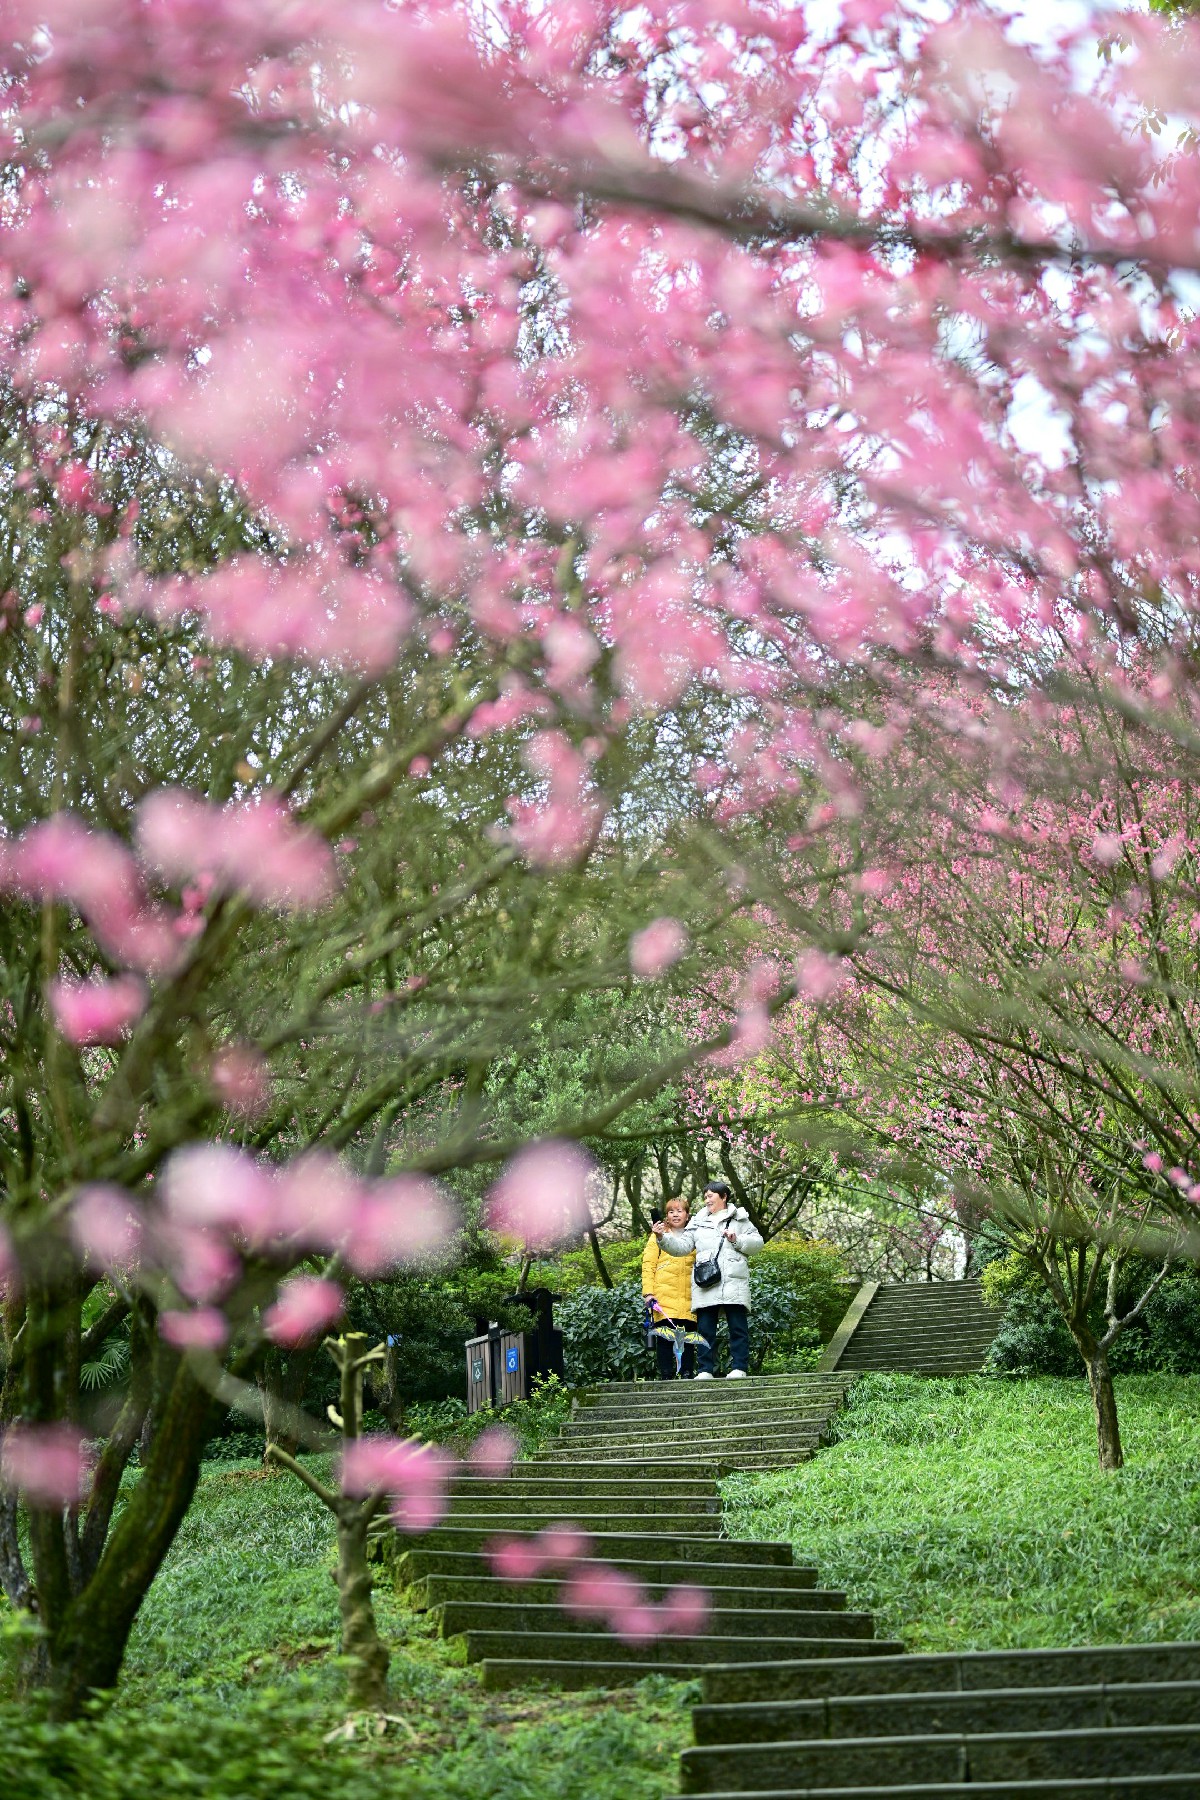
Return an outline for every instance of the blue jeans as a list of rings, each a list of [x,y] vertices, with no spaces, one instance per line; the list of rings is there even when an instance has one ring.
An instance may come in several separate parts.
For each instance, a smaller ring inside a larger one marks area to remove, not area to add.
[[[724,1310],[729,1330],[731,1367],[748,1373],[749,1351],[749,1330],[748,1307],[735,1304],[717,1305],[696,1307],[697,1329],[705,1341],[697,1349],[698,1372],[712,1374],[719,1313]]]

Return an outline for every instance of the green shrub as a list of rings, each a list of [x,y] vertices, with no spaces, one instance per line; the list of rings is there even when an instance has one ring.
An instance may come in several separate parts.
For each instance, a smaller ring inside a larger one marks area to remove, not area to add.
[[[1084,1376],[1083,1363],[1060,1313],[1037,1276],[1015,1251],[987,1266],[982,1279],[984,1294],[991,1304],[1004,1306],[1003,1317],[985,1365],[990,1372],[1017,1375]],[[1115,1340],[1108,1354],[1114,1373],[1200,1373],[1200,1274],[1189,1264],[1168,1276],[1148,1303],[1143,1314]],[[1154,1271],[1154,1265],[1140,1259],[1125,1270],[1117,1302],[1122,1311],[1132,1306]],[[1094,1302],[1089,1323],[1099,1337],[1107,1330],[1101,1300]]]
[[[853,1296],[853,1287],[848,1285],[848,1270],[842,1250],[824,1240],[810,1240],[791,1233],[772,1238],[755,1259],[754,1270],[775,1270],[803,1304],[810,1326],[816,1330],[820,1342],[827,1342],[840,1323]]]

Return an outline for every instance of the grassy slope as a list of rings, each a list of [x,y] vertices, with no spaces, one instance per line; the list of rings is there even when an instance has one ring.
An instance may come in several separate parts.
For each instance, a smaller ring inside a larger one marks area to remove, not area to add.
[[[280,1800],[541,1800],[655,1800],[674,1786],[678,1752],[690,1734],[691,1688],[654,1679],[623,1695],[487,1695],[455,1645],[445,1643],[382,1582],[377,1598],[381,1623],[393,1646],[392,1707],[397,1719],[379,1741],[323,1741],[345,1721],[342,1672],[336,1663],[337,1617],[329,1517],[308,1492],[287,1477],[264,1476],[250,1466],[210,1465],[195,1505],[138,1624],[117,1703],[93,1726],[54,1731],[38,1725],[27,1708],[0,1707],[4,1800],[147,1800]]]
[[[840,1441],[800,1470],[732,1478],[725,1486],[730,1533],[792,1540],[803,1557],[817,1560],[826,1584],[847,1587],[852,1605],[874,1609],[881,1634],[900,1636],[911,1649],[950,1649],[1200,1638],[1200,1377],[1132,1376],[1117,1381],[1127,1465],[1107,1477],[1097,1470],[1091,1405],[1085,1383],[1046,1378],[1015,1383],[977,1377],[935,1382],[878,1374],[859,1381],[839,1422]]]

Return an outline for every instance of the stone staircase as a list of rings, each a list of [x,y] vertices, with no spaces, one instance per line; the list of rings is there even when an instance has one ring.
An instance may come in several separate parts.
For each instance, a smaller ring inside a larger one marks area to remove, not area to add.
[[[465,1637],[468,1662],[480,1662],[485,1685],[496,1689],[539,1678],[567,1688],[624,1685],[654,1671],[685,1680],[712,1661],[766,1662],[803,1656],[848,1659],[897,1651],[899,1645],[875,1640],[872,1615],[847,1609],[845,1594],[820,1588],[815,1568],[795,1566],[791,1545],[732,1540],[722,1536],[718,1478],[734,1469],[788,1466],[811,1457],[845,1388],[844,1377],[796,1374],[728,1383],[607,1384],[582,1397],[558,1440],[503,1480],[460,1474],[446,1521],[415,1540],[380,1535],[374,1548],[417,1602],[438,1611],[443,1634]],[[514,1584],[494,1577],[484,1549],[496,1537],[531,1535],[546,1525],[565,1522],[582,1528],[591,1537],[592,1559],[627,1570],[657,1599],[678,1583],[706,1586],[713,1597],[709,1628],[702,1634],[626,1642],[561,1608],[556,1579]]]
[[[1077,1649],[886,1656],[863,1662],[797,1659],[768,1666],[709,1667],[703,1674],[704,1702],[694,1710],[695,1747],[682,1755],[682,1791],[714,1800],[800,1800],[801,1796],[833,1800],[1024,1800],[1092,1800],[1200,1796],[1200,1642]]]
[[[492,1689],[540,1680],[565,1688],[621,1687],[651,1673],[702,1681],[703,1701],[694,1711],[695,1746],[682,1755],[681,1793],[716,1800],[1099,1800],[1200,1800],[1200,1643],[908,1656],[899,1642],[876,1639],[871,1614],[850,1609],[844,1593],[819,1587],[816,1568],[796,1564],[791,1546],[723,1537],[718,1478],[733,1469],[786,1466],[812,1456],[850,1376],[835,1372],[698,1384],[608,1384],[582,1397],[560,1439],[502,1480],[464,1473],[457,1481],[448,1520],[416,1540],[381,1534],[373,1548],[418,1603],[438,1613],[443,1633],[460,1637]],[[626,1642],[561,1608],[558,1580],[499,1581],[485,1553],[488,1542],[568,1521],[590,1534],[590,1558],[625,1569],[656,1599],[679,1582],[707,1587],[713,1607],[705,1633]]]
[[[848,1333],[838,1332],[832,1362],[838,1374],[888,1370],[927,1376],[977,1373],[999,1325],[998,1315],[984,1303],[979,1281],[958,1281],[876,1286]],[[846,1317],[850,1322],[862,1304],[860,1297]]]

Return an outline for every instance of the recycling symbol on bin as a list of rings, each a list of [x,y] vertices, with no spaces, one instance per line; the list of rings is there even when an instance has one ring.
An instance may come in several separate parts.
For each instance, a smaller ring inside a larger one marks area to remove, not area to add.
[[[471,1366],[472,1380],[477,1382],[482,1380],[483,1376],[483,1364],[482,1360],[473,1360]]]
[[[514,1346],[507,1349],[506,1354],[506,1371],[510,1373],[515,1373],[519,1371],[519,1352],[518,1348]]]

